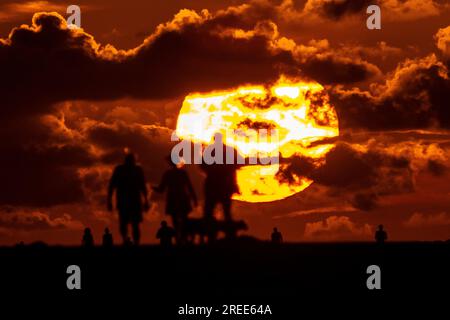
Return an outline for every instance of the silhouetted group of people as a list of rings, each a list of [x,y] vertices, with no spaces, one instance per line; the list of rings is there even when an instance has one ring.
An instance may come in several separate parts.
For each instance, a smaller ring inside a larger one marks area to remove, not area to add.
[[[90,228],[85,228],[84,231],[82,241],[82,246],[87,247],[93,247],[94,245],[94,238],[92,232]],[[110,248],[114,245],[112,233],[110,232],[109,228],[105,228],[102,240],[102,246],[106,248]]]
[[[113,195],[115,191],[116,207],[119,214],[119,230],[124,244],[130,244],[131,240],[128,235],[128,229],[131,225],[133,242],[137,246],[140,242],[140,232],[139,225],[143,220],[143,212],[149,210],[148,192],[143,170],[136,162],[134,155],[130,153],[125,156],[125,162],[114,169],[108,188],[107,203],[108,210],[113,211]],[[173,228],[168,226],[166,221],[162,222],[156,236],[164,247],[171,245],[174,237],[177,244],[185,244],[189,241],[186,226],[190,212],[198,205],[197,196],[187,172],[180,163],[175,163],[170,156],[166,159],[170,167],[163,175],[160,184],[151,188],[157,193],[166,193],[166,200],[165,213],[171,217]],[[207,164],[203,161],[200,166],[206,175],[204,186],[204,198],[203,219],[206,226],[208,241],[214,241],[217,234],[213,227],[215,222],[214,213],[215,206],[222,205],[225,223],[232,224],[231,204],[233,195],[239,192],[237,181],[237,170],[242,164],[215,163]],[[388,237],[381,224],[376,232],[375,239],[377,243],[383,243]],[[86,228],[82,243],[88,247],[93,244],[93,238],[90,229]],[[280,232],[275,227],[271,237],[272,243],[281,243],[283,239]],[[112,245],[112,236],[107,228],[102,242],[106,246]],[[238,155],[236,150],[223,144],[223,155],[230,153]],[[236,232],[224,230],[226,237],[234,237]]]
[[[163,220],[159,229],[155,237],[159,240],[162,247],[171,247],[173,244],[173,238],[177,237],[176,229],[170,227],[167,223],[167,221]],[[86,247],[94,247],[94,241],[92,233],[90,228],[85,228],[82,240],[82,245]],[[379,225],[375,233],[375,240],[377,244],[383,244],[387,239],[387,233],[384,229],[383,225]],[[106,248],[110,248],[113,247],[113,237],[109,229],[110,228],[105,228],[103,237],[102,246]],[[279,244],[283,243],[283,237],[280,231],[275,226],[271,235],[271,242],[275,244]],[[129,237],[124,241],[125,245],[132,245],[131,239]]]
[[[143,211],[149,210],[148,192],[144,175],[142,168],[136,164],[135,156],[131,153],[126,155],[124,163],[115,168],[109,183],[107,201],[108,210],[113,211],[113,195],[115,191],[116,205],[119,215],[120,234],[125,244],[128,238],[128,229],[131,224],[133,242],[137,245],[140,241],[140,234],[139,225],[143,219]],[[166,193],[166,200],[165,213],[171,217],[176,244],[185,244],[187,240],[186,223],[189,214],[198,204],[197,197],[187,172],[180,163],[174,163],[170,156],[166,159],[171,167],[163,175],[159,185],[153,187],[154,192]],[[217,163],[207,164],[203,162],[200,167],[206,174],[204,189],[205,201],[203,213],[205,221],[211,231],[208,236],[208,241],[213,241],[216,235],[212,226],[216,222],[213,214],[216,206],[221,204],[225,221],[232,221],[231,209],[232,195],[239,192],[236,175],[239,164]],[[162,242],[166,242],[165,232],[171,232],[165,223],[158,232],[157,236]],[[236,150],[223,144],[223,155],[230,151],[237,154]],[[232,232],[225,234],[231,236]]]

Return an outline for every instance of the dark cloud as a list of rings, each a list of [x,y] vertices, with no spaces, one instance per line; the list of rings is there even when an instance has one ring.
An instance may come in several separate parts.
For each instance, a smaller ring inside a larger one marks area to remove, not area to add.
[[[374,185],[376,180],[376,169],[365,156],[365,155],[353,149],[350,145],[344,144],[339,144],[325,156],[325,164],[316,169],[310,176],[317,182],[324,185],[333,187],[355,189],[366,188]]]
[[[114,99],[126,96],[145,98],[175,97],[193,91],[200,91],[232,86],[247,82],[258,82],[277,79],[281,66],[286,68],[297,65],[289,52],[270,48],[267,37],[263,34],[240,38],[222,34],[215,21],[198,15],[192,11],[185,10],[180,12],[172,21],[161,27],[138,48],[128,51],[118,51],[110,46],[99,46],[92,36],[79,30],[71,30],[66,28],[64,20],[59,15],[41,13],[34,16],[32,26],[16,28],[0,46],[0,62],[2,74],[10,80],[3,89],[2,94],[9,104],[5,104],[5,108],[10,107],[16,113],[19,102],[29,112],[38,112],[37,108],[33,108],[25,101],[16,101],[21,91],[29,93],[23,98],[46,102],[47,106],[51,102],[74,99]]]
[[[447,171],[448,167],[443,163],[439,161],[434,159],[430,159],[428,162],[428,169],[432,174],[436,176],[440,176],[444,175]]]
[[[307,44],[298,46],[292,49],[296,57],[300,62],[303,74],[323,84],[347,84],[360,82],[381,76],[381,71],[377,66],[362,59],[360,54],[356,49],[352,50],[346,47],[332,47],[326,38],[321,40],[310,40]]]
[[[351,15],[360,15],[361,20],[367,17],[366,12],[367,7],[371,5],[378,5],[381,9],[383,20],[394,21],[404,21],[421,19],[433,16],[437,16],[446,9],[445,1],[439,0],[423,0],[419,1],[409,0],[403,0],[399,1],[393,0],[308,0],[305,5],[304,9],[301,14],[306,15],[315,14],[323,18],[334,20],[340,20]],[[285,3],[291,3],[291,0],[286,0]]]
[[[331,193],[348,195],[348,201],[357,209],[368,211],[376,207],[380,196],[414,192],[414,167],[418,167],[417,163],[412,165],[411,161],[414,156],[404,152],[396,155],[380,147],[367,145],[362,151],[360,146],[339,142],[325,157],[325,161],[295,156],[284,170],[280,170],[277,176],[278,180],[293,182],[296,176],[303,176],[311,179],[316,183],[328,187]]]
[[[436,41],[436,45],[441,51],[447,59],[450,59],[450,26],[447,26],[449,27],[439,29],[435,36]]]
[[[219,13],[215,16],[199,15],[193,11],[181,10],[171,22],[161,26],[138,47],[128,51],[117,50],[110,45],[102,46],[96,42],[92,36],[82,31],[67,29],[64,20],[59,15],[42,13],[34,15],[32,27],[24,26],[14,29],[8,38],[0,43],[0,64],[3,76],[9,79],[1,91],[5,103],[2,110],[14,113],[24,112],[28,114],[48,111],[52,102],[75,99],[116,99],[122,97],[152,98],[176,97],[194,91],[206,91],[250,83],[270,82],[278,78],[281,73],[298,74],[301,68],[309,76],[325,82],[351,82],[363,80],[376,73],[376,66],[323,53],[315,59],[313,57],[304,59],[293,51],[277,43],[279,36],[276,25],[267,21],[255,21],[251,27],[240,29],[241,25],[233,19],[236,25],[230,27],[227,15],[238,16],[242,19],[247,19],[239,9]],[[326,72],[319,70],[326,67]]]
[[[91,165],[94,163],[92,157],[85,149],[80,146],[73,145],[55,146],[28,147],[20,145],[13,149],[4,149],[3,154],[0,160],[0,178],[5,184],[0,193],[0,204],[5,204],[31,206],[46,206],[64,203],[77,202],[83,200],[83,193],[81,187],[81,181],[77,172],[79,167]]]
[[[274,129],[276,128],[275,124],[265,122],[255,121],[250,120],[252,119],[247,119],[237,124],[238,131],[239,130],[244,130],[248,129],[259,130],[263,129],[268,130]]]
[[[324,55],[316,55],[307,60],[302,66],[302,71],[308,76],[324,84],[345,84],[363,81],[380,74],[380,70],[374,65],[365,61],[360,60],[356,60],[329,53]]]
[[[369,0],[309,0],[305,6],[307,12],[313,12],[325,17],[336,20],[344,16],[358,13],[365,12],[366,8],[370,5],[375,4],[379,4],[379,1]]]
[[[126,125],[121,123],[108,124],[100,123],[88,129],[87,136],[88,140],[94,145],[102,149],[104,153],[101,159],[103,163],[111,165],[123,162],[123,150],[127,148],[138,155],[138,159],[144,166],[147,177],[150,181],[155,181],[159,179],[162,171],[166,168],[165,159],[170,153],[172,147],[177,142],[171,142],[171,132],[169,129],[155,126],[145,127],[138,125]]]
[[[306,223],[304,233],[304,237],[307,239],[322,241],[345,241],[359,239],[363,238],[367,239],[373,235],[373,226],[367,224],[359,225],[346,216],[331,216],[323,220]]]
[[[369,211],[373,209],[377,206],[378,198],[378,196],[374,193],[356,193],[353,198],[351,202],[354,208],[365,211]]]
[[[449,72],[447,66],[436,58],[435,54],[419,59],[407,60],[396,68],[384,84],[373,84],[370,92],[357,89],[348,90],[332,89],[331,100],[338,112],[341,128],[361,128],[374,130],[414,129],[435,127],[450,128],[450,115],[448,105],[448,101],[450,97],[450,85]]]
[[[427,214],[416,212],[410,216],[408,220],[404,221],[404,226],[408,228],[421,228],[438,227],[442,227],[446,228],[450,223],[450,214],[444,212]]]
[[[294,157],[285,170],[279,170],[278,177],[283,181],[294,181],[294,175],[301,176],[306,176],[323,185],[339,188],[353,189],[366,188],[374,185],[376,180],[376,169],[372,166],[363,158],[363,154],[356,151],[349,144],[339,144],[327,154],[324,163],[317,165],[314,159],[303,157]]]

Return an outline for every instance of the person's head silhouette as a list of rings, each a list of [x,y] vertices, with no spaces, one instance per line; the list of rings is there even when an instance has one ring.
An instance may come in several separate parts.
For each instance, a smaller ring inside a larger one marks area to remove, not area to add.
[[[384,227],[382,227],[384,226],[380,224],[378,227],[379,230],[382,231]]]
[[[91,234],[91,229],[89,228],[85,228],[84,233],[84,234],[88,235]]]
[[[105,228],[104,232],[106,233],[104,234],[109,234],[110,232],[109,228]]]
[[[131,166],[135,165],[136,161],[135,157],[133,153],[127,153],[125,157],[124,164],[125,162],[125,165]]]
[[[167,228],[167,223],[164,219],[161,223],[161,227],[165,228],[166,226]]]

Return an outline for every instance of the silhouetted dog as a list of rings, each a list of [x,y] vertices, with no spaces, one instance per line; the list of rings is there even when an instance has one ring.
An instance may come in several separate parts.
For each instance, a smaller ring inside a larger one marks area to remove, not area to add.
[[[198,235],[200,239],[200,243],[203,243],[207,236],[209,241],[216,239],[219,232],[223,232],[229,238],[236,237],[237,233],[242,230],[247,230],[248,228],[247,224],[242,220],[234,220],[230,221],[216,220],[208,221],[202,218],[188,218],[185,224],[185,231],[189,242],[193,243],[197,235]]]

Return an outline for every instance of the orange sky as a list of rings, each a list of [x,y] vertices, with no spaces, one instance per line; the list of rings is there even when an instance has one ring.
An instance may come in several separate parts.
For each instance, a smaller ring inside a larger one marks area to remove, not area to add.
[[[379,1],[382,8],[382,30],[367,30],[365,7],[352,4],[330,7],[321,0],[293,1],[245,1],[194,1],[100,0],[80,1],[83,33],[67,33],[56,16],[42,15],[36,26],[17,29],[8,37],[12,29],[31,22],[34,12],[55,12],[65,16],[65,1],[4,1],[0,6],[0,65],[2,71],[0,139],[5,149],[0,175],[5,183],[0,192],[0,244],[42,240],[52,243],[78,244],[84,226],[91,226],[98,240],[105,226],[111,226],[118,241],[117,219],[104,209],[107,180],[114,165],[121,161],[123,147],[129,147],[137,153],[150,183],[157,183],[166,167],[164,159],[171,146],[170,139],[185,94],[230,88],[247,83],[269,84],[285,72],[316,81],[324,86],[339,116],[340,138],[321,169],[310,173],[316,182],[303,192],[284,200],[264,204],[234,203],[235,216],[247,220],[250,235],[267,240],[274,225],[279,228],[287,241],[327,241],[372,240],[374,227],[384,223],[391,240],[442,240],[450,238],[449,128],[450,7],[446,1]],[[159,221],[164,218],[162,198],[156,198],[143,226],[143,242],[153,242]],[[202,194],[202,177],[197,167],[188,168],[198,194]],[[251,32],[247,40],[227,37],[226,30]],[[191,9],[183,14],[173,18],[182,9]],[[293,163],[291,170],[300,170]]]

